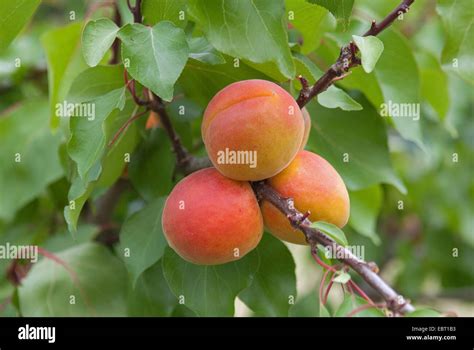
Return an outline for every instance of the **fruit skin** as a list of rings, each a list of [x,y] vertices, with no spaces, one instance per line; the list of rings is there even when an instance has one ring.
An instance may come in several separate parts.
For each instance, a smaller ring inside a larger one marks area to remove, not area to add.
[[[302,110],[302,114],[304,122],[304,132],[303,139],[300,146],[299,151],[304,150],[305,147],[308,141],[311,129],[311,118],[309,113],[305,107]]]
[[[349,218],[350,208],[349,196],[345,185],[342,179],[335,169],[323,158],[318,155],[308,151],[300,151],[288,167],[280,173],[269,180],[269,184],[284,197],[294,198],[295,208],[304,213],[310,211],[309,220],[314,221],[323,221],[331,223],[341,228],[346,224]],[[298,244],[307,244],[303,234],[291,226],[287,218],[272,205],[264,201],[261,206],[265,225],[272,234],[285,241]]]
[[[206,265],[221,264],[239,259],[256,247],[263,235],[263,221],[258,203],[249,183],[232,180],[225,177],[213,168],[206,168],[198,171],[181,180],[172,191],[167,199],[163,210],[162,221],[163,230],[170,246],[184,259],[195,264]],[[234,248],[239,248],[239,256],[234,256]]]
[[[245,80],[229,85],[216,94],[210,102],[205,111],[201,129],[204,143],[208,154],[213,164],[219,172],[228,177],[237,180],[253,181],[265,179],[275,175],[286,167],[295,156],[301,144],[304,132],[304,123],[301,110],[291,95],[278,85],[264,80]],[[227,148],[230,152],[246,151],[255,153],[257,157],[256,167],[250,167],[248,163],[244,164],[219,164],[219,152],[225,152]]]
[[[151,111],[147,120],[145,128],[148,130],[148,129],[152,129],[160,126],[161,125],[160,120],[158,114],[153,111]]]

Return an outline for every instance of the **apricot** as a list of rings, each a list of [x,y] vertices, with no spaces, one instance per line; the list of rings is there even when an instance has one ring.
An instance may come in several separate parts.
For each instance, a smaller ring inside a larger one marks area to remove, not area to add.
[[[148,130],[148,129],[152,129],[156,128],[160,126],[160,120],[158,114],[153,111],[151,111],[147,120],[145,128]]]
[[[308,141],[311,129],[311,120],[310,115],[306,108],[304,108],[302,109],[302,113],[304,124],[304,133],[302,142],[299,149],[300,151],[305,149],[303,148],[305,148]]]
[[[218,171],[227,177],[237,180],[255,181],[264,179],[275,175],[285,168],[291,161],[298,151],[302,141],[304,132],[304,123],[301,110],[291,95],[278,85],[268,81],[260,80],[245,80],[228,85],[213,97],[205,111],[201,129],[203,140],[208,154],[213,164]]]
[[[237,181],[225,177],[213,168],[207,168],[198,171],[182,179],[171,192],[165,203],[162,218],[162,225],[165,236],[170,246],[184,259],[195,264],[206,265],[221,264],[239,259],[255,248],[261,239],[263,232],[263,221],[258,203],[249,183]]]
[[[284,197],[290,197],[294,199],[295,208],[304,213],[310,211],[309,220],[314,221],[323,221],[331,223],[341,228],[347,223],[350,211],[349,195],[342,179],[335,169],[323,157],[308,151],[300,151],[290,165],[279,174],[269,179],[269,184]],[[261,207],[265,225],[270,233],[285,241],[298,244],[306,244],[305,237],[300,231],[293,228],[286,217],[269,203],[264,200]]]

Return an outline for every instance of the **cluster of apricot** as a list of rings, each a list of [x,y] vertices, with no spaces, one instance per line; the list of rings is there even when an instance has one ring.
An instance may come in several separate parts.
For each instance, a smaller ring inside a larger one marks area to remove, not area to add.
[[[196,264],[207,265],[221,264],[239,259],[256,247],[262,236],[265,224],[268,231],[280,239],[297,244],[306,244],[304,235],[292,227],[287,218],[271,204],[265,201],[259,205],[249,182],[268,179],[269,184],[283,196],[293,198],[296,208],[303,212],[310,212],[309,220],[324,221],[343,227],[349,218],[349,196],[343,181],[335,169],[324,159],[318,155],[304,150],[311,127],[310,116],[304,107],[302,111],[291,95],[278,85],[264,80],[246,80],[229,85],[215,95],[205,111],[201,128],[203,141],[214,167],[198,171],[182,179],[175,187],[166,201],[162,218],[163,230],[170,246],[184,259]],[[255,155],[253,167],[244,162],[249,154]],[[224,151],[232,157],[221,157]]]

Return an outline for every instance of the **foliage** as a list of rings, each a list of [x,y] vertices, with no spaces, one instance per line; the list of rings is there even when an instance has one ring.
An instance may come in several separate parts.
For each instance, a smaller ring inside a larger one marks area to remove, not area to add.
[[[161,229],[161,213],[166,196],[180,178],[164,128],[145,129],[145,117],[138,119],[114,140],[114,136],[132,115],[145,111],[134,102],[123,79],[125,68],[139,96],[146,96],[147,88],[168,103],[166,107],[185,146],[196,155],[204,154],[200,127],[202,114],[212,96],[227,84],[244,79],[265,79],[279,83],[296,97],[301,85],[298,74],[313,84],[338,57],[340,47],[352,40],[360,50],[362,64],[307,105],[313,124],[307,148],[323,156],[338,170],[351,193],[351,217],[344,232],[322,221],[313,225],[344,245],[364,246],[366,260],[376,260],[383,271],[389,271],[394,286],[413,300],[429,295],[453,295],[474,285],[473,181],[474,137],[472,86],[473,82],[472,7],[470,0],[417,0],[411,9],[378,37],[360,37],[370,26],[366,18],[382,18],[397,5],[398,1],[253,0],[143,0],[143,24],[133,23],[125,1],[118,1],[123,23],[115,23],[112,8],[100,7],[89,13],[95,1],[30,1],[22,2],[21,9],[4,0],[0,7],[0,61],[0,245],[38,244],[44,252],[18,287],[5,277],[11,261],[0,258],[0,306],[0,315],[49,316],[231,316],[236,313],[235,302],[238,297],[255,316],[346,316],[367,302],[351,294],[323,305],[314,293],[300,292],[300,279],[315,279],[295,272],[298,263],[312,264],[306,255],[303,259],[290,247],[266,233],[259,246],[242,260],[219,266],[197,266],[184,261],[168,246]],[[421,114],[401,117],[391,110],[384,116],[383,107],[395,104],[414,104]],[[120,197],[112,197],[113,211],[102,221],[104,199],[124,182],[128,182]],[[121,241],[110,249],[100,244],[105,233],[113,232]],[[94,118],[81,117],[81,104],[94,105]],[[357,316],[384,316],[379,309],[365,308]],[[58,104],[76,104],[62,117],[58,117]],[[437,310],[419,309],[412,316],[437,316]],[[109,63],[115,53],[114,43],[121,45],[116,65]],[[345,275],[339,275],[335,283],[349,283]],[[18,305],[7,302],[17,292]]]

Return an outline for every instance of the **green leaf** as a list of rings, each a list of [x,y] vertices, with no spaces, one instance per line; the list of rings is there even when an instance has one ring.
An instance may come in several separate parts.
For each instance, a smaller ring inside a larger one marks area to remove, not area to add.
[[[183,89],[186,96],[204,106],[206,106],[216,93],[226,86],[234,82],[249,79],[269,79],[265,75],[243,63],[240,61],[239,67],[235,67],[232,58],[225,56],[226,63],[218,65],[208,65],[193,59],[189,60],[178,82]]]
[[[332,280],[336,283],[345,284],[351,279],[351,275],[346,272],[341,272]]]
[[[192,122],[196,120],[202,116],[205,109],[193,101],[185,97],[182,98],[177,99],[166,105],[166,109],[171,120],[176,123],[181,123]]]
[[[205,37],[193,37],[188,39],[188,43],[190,52],[189,57],[204,63],[212,65],[221,64],[225,63],[224,57],[210,44]]]
[[[364,37],[353,35],[352,37],[361,54],[362,67],[366,73],[370,73],[374,70],[375,66],[383,51],[384,47],[383,42],[375,36],[368,36]]]
[[[396,176],[393,171],[388,150],[386,130],[382,119],[372,107],[363,98],[359,101],[364,107],[364,111],[345,112],[338,109],[330,110],[311,102],[306,106],[313,120],[312,126],[313,130],[308,143],[308,149],[315,151],[332,164],[341,175],[350,190],[357,190],[381,183],[386,183],[394,185],[402,192],[406,192],[404,185]]]
[[[474,32],[474,26],[471,24],[474,17],[474,8],[471,0],[437,0],[437,10],[444,25],[447,36],[444,41],[445,45],[442,54],[442,62],[445,68],[456,73],[462,78],[472,84],[474,84],[474,69],[473,65],[474,57],[474,46],[473,42]]]
[[[379,60],[375,69],[375,73],[384,97],[384,101],[386,105],[393,104],[400,106],[407,104],[419,105],[420,101],[419,94],[420,86],[418,70],[415,59],[407,39],[397,32],[392,29],[388,29],[380,34],[380,38],[384,43],[384,50]],[[419,147],[423,147],[422,137],[419,116],[396,116],[390,113],[390,118],[393,123],[403,138],[415,142]]]
[[[7,299],[6,300],[2,300],[2,304],[4,307],[0,311],[0,315],[2,318],[7,317],[20,317],[20,316],[16,308],[13,304],[12,302]]]
[[[330,246],[329,248],[324,246],[320,244],[318,244],[317,247],[317,254],[322,261],[328,265],[333,265],[337,263],[339,262],[333,256]]]
[[[113,145],[107,146],[101,159],[98,160],[102,167],[102,171],[96,185],[97,190],[106,189],[113,185],[122,175],[126,166],[129,161],[129,157],[133,152],[140,139],[138,133],[138,125],[134,123],[126,129]],[[114,118],[107,118],[105,125],[105,132],[107,136],[107,141],[110,141],[113,136],[126,122],[137,109],[133,101],[128,100],[123,110],[119,112]]]
[[[51,113],[50,125],[54,130],[60,125],[60,119],[55,112],[58,104],[63,102],[74,79],[77,75],[87,67],[84,61],[82,54],[80,54],[80,43],[82,23],[77,22],[61,28],[55,28],[47,32],[42,36],[41,41],[45,51],[48,64],[48,74],[49,94]]]
[[[141,24],[128,24],[119,31],[118,35],[122,42],[122,59],[126,68],[132,77],[166,101],[170,101],[173,97],[174,84],[180,75],[187,61],[189,50],[184,31],[171,23],[172,22],[165,21],[159,23],[152,27],[148,27]]]
[[[96,158],[92,165],[82,179],[76,168],[72,181],[68,196],[69,204],[64,208],[64,213],[70,233],[75,233],[78,218],[84,204],[95,188],[106,188],[113,184],[122,173],[125,165],[124,155],[128,153],[132,153],[137,141],[136,132],[136,125],[132,124],[113,145],[105,149],[107,142],[132,114],[136,107],[132,101],[128,101],[122,111],[114,113],[106,119],[105,123],[97,130],[91,131],[91,135],[95,135],[102,127],[105,137],[102,147],[93,150],[97,151]],[[87,136],[88,132],[84,132],[84,136]],[[85,152],[87,158],[90,155]],[[87,137],[84,139],[87,144]]]
[[[330,237],[335,241],[341,245],[343,246],[347,246],[348,244],[347,238],[345,236],[344,232],[335,225],[322,221],[316,221],[318,222],[313,222],[310,227],[314,228],[324,233]]]
[[[50,252],[57,253],[65,250],[71,248],[75,247],[81,244],[90,242],[94,240],[94,239],[100,231],[100,227],[90,224],[84,224],[79,226],[76,234],[74,239],[67,230],[62,229],[56,232],[50,237],[42,244],[42,248]]]
[[[48,185],[60,178],[63,174],[58,152],[61,139],[60,134],[52,135],[48,127],[49,109],[47,101],[43,99],[31,99],[22,105],[1,116],[0,121],[0,137],[2,144],[0,148],[0,190],[0,219],[9,221],[13,218],[17,210],[42,193]]]
[[[197,315],[191,310],[185,306],[180,304],[178,304],[173,311],[172,315],[170,316],[175,317],[196,317]]]
[[[382,91],[376,77],[374,72],[369,74],[365,73],[363,69],[358,69],[356,68],[351,70],[351,74],[339,82],[341,86],[347,89],[353,90],[357,90],[361,91],[374,107],[377,108],[384,102]]]
[[[319,317],[319,301],[317,295],[318,294],[313,291],[301,297],[299,296],[295,304],[290,308],[289,313],[290,317]]]
[[[176,298],[171,291],[163,274],[161,261],[159,261],[142,273],[136,282],[135,287],[130,291],[129,298],[129,302],[128,315],[134,317],[166,317],[171,316],[177,304]]]
[[[75,103],[79,103],[91,101],[110,92],[110,91],[118,89],[124,86],[123,66],[117,65],[112,66],[99,66],[87,69],[78,75],[74,80],[67,96],[68,102]]]
[[[351,214],[349,221],[350,226],[359,233],[370,238],[374,244],[379,245],[381,244],[380,238],[375,231],[376,229],[377,217],[382,204],[382,191],[379,185],[356,191],[350,191]]]
[[[72,103],[80,103],[84,110],[92,113],[77,113],[81,110],[76,108],[72,114],[70,124],[70,139],[68,143],[68,152],[70,156],[76,163],[79,176],[84,179],[87,173],[104,155],[107,141],[113,134],[125,121],[110,130],[114,121],[122,119],[117,117],[126,113],[128,119],[132,112],[129,108],[125,109],[125,90],[123,82],[123,69],[117,66],[98,66],[86,70],[75,79],[68,95],[68,100]],[[123,110],[122,114],[118,110]]]
[[[107,18],[100,18],[102,19],[93,20],[88,22],[85,27],[82,36],[82,47],[84,58],[87,64],[92,67],[100,63],[105,54],[112,45],[120,28],[112,21]]]
[[[449,109],[450,101],[449,90],[448,88],[449,84],[447,75],[434,55],[426,51],[419,51],[416,55],[417,62],[420,69],[421,93],[422,98],[427,101],[436,112],[441,120],[444,119]]]
[[[145,207],[128,218],[123,225],[120,234],[120,249],[126,266],[132,277],[132,284],[135,285],[139,276],[148,268],[157,262],[162,256],[167,243],[163,233],[161,221],[163,207],[165,202],[166,198],[162,197],[154,200]]]
[[[393,29],[389,28],[381,33],[378,37],[384,44],[384,49],[372,74],[368,74],[357,67],[351,70],[351,74],[344,79],[338,82],[341,86],[362,91],[380,114],[387,111],[389,116],[383,117],[393,124],[402,137],[415,143],[423,149],[420,116],[415,113],[420,104],[420,85],[418,68],[412,50],[408,41],[405,37]],[[336,35],[337,43],[334,39],[335,35],[330,36],[325,36],[325,47],[318,48],[318,54],[327,54],[326,59],[335,60],[339,54],[340,46],[350,40],[346,35]],[[410,107],[413,111],[406,116],[397,116],[390,107],[396,105],[399,111],[403,107]],[[354,21],[353,26],[355,30],[364,24]],[[322,51],[329,48],[330,54]]]
[[[33,204],[28,206],[18,213],[14,220],[10,222],[6,225],[4,221],[0,221],[0,246],[5,247],[8,245],[12,246],[27,245],[31,245],[38,236],[49,232],[50,228],[47,218],[41,219],[45,212],[39,214],[38,206]],[[7,278],[7,271],[12,263],[12,259],[6,259],[4,253],[2,255],[3,259],[0,259],[0,301],[11,296],[15,289],[11,282]],[[32,231],[31,224],[33,221],[35,224],[35,229]],[[2,249],[3,252],[5,248]]]
[[[362,109],[362,106],[343,90],[332,85],[325,91],[321,93],[317,97],[317,101],[324,107],[333,109],[335,108],[339,108],[346,111],[357,111]]]
[[[83,179],[79,176],[77,172],[74,174],[68,194],[68,204],[64,208],[64,215],[69,231],[74,235],[77,229],[77,223],[82,209],[86,201],[92,192],[94,185],[93,183],[97,181],[101,172],[100,164],[96,163],[96,165],[87,173],[87,177]]]
[[[334,316],[337,317],[347,317],[353,311],[360,306],[367,305],[367,301],[360,297],[355,295],[350,295],[346,294],[342,303],[339,307]],[[352,317],[383,317],[386,315],[382,311],[374,307],[363,309],[363,310],[352,315]]]
[[[406,316],[409,317],[442,317],[442,315],[440,312],[430,308],[419,308],[414,311],[407,314]]]
[[[340,108],[344,110],[361,110],[362,106],[344,91],[334,86],[331,86],[325,91],[318,95],[317,100],[323,106],[327,108]],[[324,73],[309,59],[303,55],[294,52],[294,58],[297,74],[306,78],[310,84],[314,84]]]
[[[307,54],[313,51],[319,45],[318,41],[320,38],[321,25],[328,13],[327,9],[318,5],[309,3],[305,0],[285,0],[286,9],[288,14],[289,23],[295,27],[303,36],[303,42],[301,46],[301,51],[303,54]]]
[[[259,316],[287,316],[291,305],[290,301],[296,299],[296,286],[295,265],[292,255],[286,246],[279,240],[268,234],[264,234],[263,238],[256,249],[260,259],[259,267],[251,285],[238,296],[243,302]]]
[[[142,3],[142,8],[143,20],[145,24],[150,25],[154,25],[161,21],[171,21],[175,26],[183,28],[187,25],[186,4],[186,0],[144,0]]]
[[[307,0],[311,3],[319,5],[329,10],[334,16],[338,22],[342,23],[343,29],[346,30],[349,24],[352,10],[354,4],[354,0]]]
[[[258,268],[259,262],[258,255],[255,251],[250,253],[238,261],[220,265],[210,266],[205,266],[195,265],[187,262],[178,256],[171,248],[166,248],[163,260],[163,269],[165,277],[171,289],[176,297],[184,300],[184,305],[191,309],[199,316],[233,316],[234,312],[234,304],[236,296],[244,289],[250,285]]]
[[[121,261],[112,255],[108,249],[103,246],[93,243],[86,243],[57,254],[57,258],[64,263],[67,268],[56,261],[44,258],[33,267],[18,289],[22,315],[28,317],[54,317],[77,316],[81,317],[90,316],[126,316],[126,271]]]
[[[153,129],[151,133],[140,145],[131,158],[131,162],[129,166],[129,177],[134,187],[138,192],[146,201],[150,201],[154,198],[168,194],[174,185],[172,180],[176,161],[174,155],[171,151],[171,144],[168,137],[163,129]]]
[[[282,74],[280,68],[273,62],[257,63],[247,60],[243,59],[239,61],[239,58],[234,58],[234,62],[236,62],[236,66],[240,65],[242,61],[248,66],[264,74],[266,80],[273,80],[274,82],[281,83],[288,81],[288,78]]]
[[[68,143],[68,152],[71,158],[76,162],[79,175],[81,178],[85,178],[87,173],[92,167],[103,155],[106,145],[107,136],[105,132],[105,123],[107,118],[117,115],[118,109],[123,109],[125,98],[125,88],[119,88],[82,105],[93,108],[93,115],[85,117],[78,114],[76,109],[71,119],[70,123],[71,133],[71,137]]]
[[[215,1],[191,0],[189,4],[189,13],[200,26],[208,39],[216,49],[226,54],[258,63],[272,62],[276,64],[283,75],[288,78],[294,77],[295,73],[294,66],[289,47],[286,30],[284,0],[269,1],[261,0],[244,1],[236,0],[219,0]]]
[[[128,6],[127,1],[128,0],[118,0],[117,3],[120,16],[122,21],[121,21],[123,25],[130,23],[133,23],[134,21],[133,15]],[[142,0],[142,11],[143,13],[143,9],[144,3]],[[150,0],[145,0],[148,1]]]
[[[0,51],[1,51],[8,47],[21,30],[27,23],[33,15],[41,1],[39,0],[29,0],[27,1],[2,1],[0,4],[0,12],[2,15],[2,19],[0,22]]]

